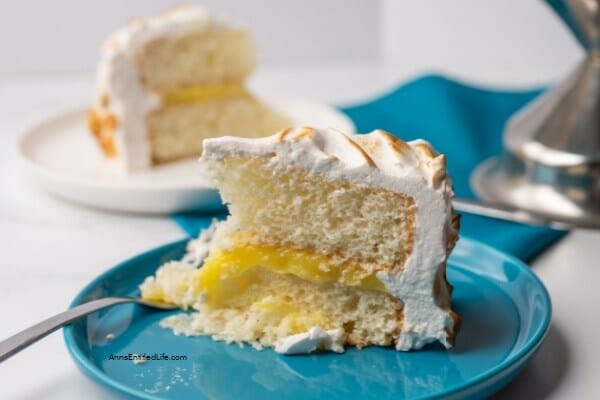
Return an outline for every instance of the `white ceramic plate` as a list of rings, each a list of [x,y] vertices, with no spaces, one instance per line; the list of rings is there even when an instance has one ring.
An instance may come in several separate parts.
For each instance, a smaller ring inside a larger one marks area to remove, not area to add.
[[[183,160],[136,173],[126,174],[120,171],[117,164],[104,156],[87,128],[85,110],[78,110],[46,120],[24,133],[19,142],[19,155],[27,175],[35,184],[49,192],[62,198],[83,205],[115,211],[162,214],[193,210],[210,211],[222,207],[217,193],[208,187],[200,175],[195,159]],[[355,127],[350,119],[330,106],[302,99],[278,98],[269,97],[263,100],[288,115],[296,126],[332,127],[347,133],[355,133]]]

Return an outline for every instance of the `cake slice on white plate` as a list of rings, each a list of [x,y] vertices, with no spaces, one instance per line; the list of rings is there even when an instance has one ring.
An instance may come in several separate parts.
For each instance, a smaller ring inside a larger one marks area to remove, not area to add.
[[[227,137],[205,140],[200,167],[218,189],[230,212],[228,219],[215,225],[191,243],[190,252],[184,261],[167,263],[141,285],[143,298],[171,302],[197,311],[168,318],[162,324],[186,335],[211,335],[214,339],[249,343],[259,348],[270,347],[281,353],[307,353],[321,348],[341,352],[345,344],[358,346],[391,346],[398,350],[417,349],[435,340],[447,347],[453,346],[460,319],[450,308],[452,288],[446,279],[446,260],[458,237],[458,218],[451,208],[452,184],[446,172],[445,158],[424,141],[405,142],[382,130],[362,135],[347,135],[331,129],[298,128],[284,130],[273,136],[257,139]]]
[[[106,156],[118,159],[126,171],[143,169],[183,158],[200,155],[202,139],[226,135],[254,137],[271,134],[290,125],[286,117],[265,106],[246,89],[245,82],[255,67],[255,47],[247,32],[211,15],[206,9],[196,6],[181,6],[145,19],[135,19],[109,37],[103,48],[97,74],[97,101],[88,114],[88,125]]]

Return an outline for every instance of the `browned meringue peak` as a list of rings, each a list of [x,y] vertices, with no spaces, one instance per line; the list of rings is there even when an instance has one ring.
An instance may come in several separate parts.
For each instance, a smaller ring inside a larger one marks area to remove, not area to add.
[[[440,154],[426,141],[420,140],[406,142],[383,130],[376,130],[367,134],[347,135],[334,129],[320,129],[308,127],[287,128],[271,136],[258,140],[228,137],[207,140],[204,144],[205,150],[204,158],[220,159],[232,155],[248,155],[263,156],[275,154],[293,164],[302,166],[305,157],[338,161],[344,168],[353,169],[364,167],[375,168],[391,176],[421,176],[435,189],[441,188],[446,179],[446,169],[445,156]],[[297,143],[291,147],[285,143]]]

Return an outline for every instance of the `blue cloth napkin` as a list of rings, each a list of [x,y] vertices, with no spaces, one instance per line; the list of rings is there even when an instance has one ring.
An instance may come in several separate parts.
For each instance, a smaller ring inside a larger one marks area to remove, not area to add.
[[[383,129],[399,135],[404,140],[423,138],[429,141],[440,152],[446,154],[449,173],[453,179],[457,196],[469,198],[475,198],[469,186],[469,174],[484,159],[500,153],[503,127],[509,116],[538,95],[541,91],[503,92],[471,87],[439,76],[426,76],[400,86],[391,92],[371,101],[341,109],[354,121],[358,132],[368,132],[375,129]],[[460,235],[474,238],[526,261],[530,260],[567,232],[548,228],[534,227],[462,213]],[[197,235],[199,231],[207,226],[212,218],[221,218],[225,215],[193,213],[182,213],[174,216],[175,221],[191,236]]]

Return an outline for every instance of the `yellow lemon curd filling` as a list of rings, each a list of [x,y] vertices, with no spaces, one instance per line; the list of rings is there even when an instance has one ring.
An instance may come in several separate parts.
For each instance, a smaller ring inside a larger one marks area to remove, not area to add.
[[[216,84],[210,84],[183,88],[167,92],[162,94],[162,98],[163,104],[170,105],[188,102],[199,101],[204,101],[236,97],[251,97],[250,93],[241,85],[237,83],[220,83]]]
[[[313,283],[320,284],[336,282],[346,286],[351,286],[366,290],[386,291],[385,285],[372,273],[367,273],[357,264],[347,262],[340,264],[332,264],[330,257],[303,250],[287,249],[253,245],[239,245],[229,249],[219,251],[210,255],[194,276],[193,286],[198,293],[203,293],[208,304],[219,307],[229,298],[243,293],[248,286],[259,282],[260,269],[265,269],[278,274],[290,274]]]
[[[340,291],[356,289],[375,292],[383,296],[389,295],[385,285],[377,279],[374,273],[364,270],[358,263],[346,262],[334,262],[331,257],[308,251],[246,244],[238,242],[234,247],[213,252],[206,258],[202,267],[197,270],[184,263],[173,261],[162,266],[154,277],[147,279],[141,287],[143,298],[175,304],[184,309],[191,307],[197,308],[203,318],[218,323],[212,327],[221,325],[224,315],[242,315],[254,324],[255,329],[264,329],[278,336],[285,336],[306,331],[315,325],[324,329],[340,328],[340,317],[332,314],[336,308],[329,303],[313,305],[314,293],[326,293],[336,285],[333,296]],[[223,310],[228,310],[228,314],[223,314]]]
[[[373,273],[368,273],[357,264],[351,263],[334,264],[329,257],[304,250],[296,250],[253,245],[238,245],[230,249],[221,250],[210,255],[199,270],[195,272],[192,281],[194,293],[203,295],[204,303],[212,309],[231,306],[244,308],[268,325],[279,326],[288,334],[303,332],[314,326],[330,329],[336,326],[318,306],[305,304],[303,300],[289,297],[290,287],[296,281],[282,279],[275,283],[270,281],[274,275],[289,274],[313,284],[336,283],[365,290],[373,290],[387,293],[385,286]],[[245,292],[250,285],[255,285],[249,293]]]

